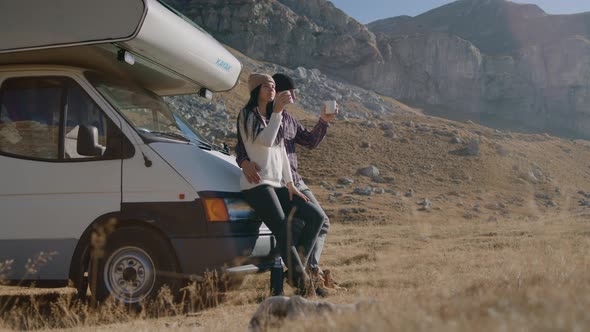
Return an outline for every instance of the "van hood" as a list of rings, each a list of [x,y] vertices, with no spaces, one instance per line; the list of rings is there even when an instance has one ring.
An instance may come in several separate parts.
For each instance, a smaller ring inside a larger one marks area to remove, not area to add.
[[[200,148],[193,144],[163,143],[158,142],[148,145],[168,163],[188,182],[192,185],[196,192],[208,191],[229,192],[240,192],[240,178],[242,171],[237,165],[234,156],[229,156],[216,151],[208,151]]]

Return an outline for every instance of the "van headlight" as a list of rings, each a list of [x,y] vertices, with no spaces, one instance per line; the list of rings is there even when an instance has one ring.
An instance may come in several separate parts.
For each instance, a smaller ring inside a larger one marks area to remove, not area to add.
[[[258,219],[255,214],[253,209],[242,198],[222,198],[216,197],[214,198],[202,198],[205,210],[206,217],[208,222],[231,222],[247,220],[256,220]]]

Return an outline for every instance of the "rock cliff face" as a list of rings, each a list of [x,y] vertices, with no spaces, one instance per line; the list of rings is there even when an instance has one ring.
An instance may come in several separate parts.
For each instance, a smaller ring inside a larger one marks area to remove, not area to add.
[[[383,54],[384,62],[367,64],[356,69],[360,84],[396,98],[417,102],[432,113],[450,117],[465,117],[475,119],[486,124],[506,128],[550,132],[562,135],[590,138],[590,51],[588,39],[590,32],[590,13],[574,15],[548,15],[535,5],[523,5],[501,0],[460,0],[413,18],[401,17],[377,21],[368,25],[377,36],[379,48]],[[367,73],[377,74],[386,72],[392,74],[380,76],[378,82],[368,79]]]
[[[291,67],[303,66],[310,68],[320,68],[335,71],[353,68],[363,63],[379,60],[379,53],[376,47],[375,35],[364,26],[333,6],[331,2],[323,0],[178,0],[169,2],[221,41],[252,57]]]
[[[373,89],[381,93],[399,99],[420,101],[425,104],[436,105],[452,104],[458,108],[475,112],[479,111],[479,102],[481,95],[481,90],[477,84],[472,84],[481,80],[481,70],[484,60],[479,50],[470,43],[460,38],[442,33],[430,33],[391,38],[382,36],[379,41],[379,47],[384,61],[367,63],[353,69],[353,75],[359,84]]]
[[[550,132],[562,135],[590,138],[590,13],[571,15],[548,15],[535,5],[522,5],[503,0],[459,0],[413,18],[405,16],[378,21],[365,26],[354,20],[325,0],[176,0],[171,3],[217,38],[251,57],[276,63],[288,67],[318,68],[324,73],[422,107],[430,113],[453,118],[468,118],[499,127]]]

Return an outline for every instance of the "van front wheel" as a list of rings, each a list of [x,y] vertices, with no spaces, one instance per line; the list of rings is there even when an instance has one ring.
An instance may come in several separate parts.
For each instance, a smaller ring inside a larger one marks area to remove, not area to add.
[[[135,304],[154,298],[162,286],[168,285],[172,291],[176,290],[178,281],[167,276],[174,275],[177,271],[176,260],[170,248],[160,236],[149,230],[137,227],[119,228],[107,238],[103,257],[97,258],[96,273],[91,271],[92,277],[96,277],[96,293],[95,300],[101,303],[109,296],[113,297],[116,301],[127,304]]]

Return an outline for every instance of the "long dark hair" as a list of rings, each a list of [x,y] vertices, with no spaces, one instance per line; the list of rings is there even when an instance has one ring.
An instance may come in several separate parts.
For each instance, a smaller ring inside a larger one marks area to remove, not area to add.
[[[243,109],[238,116],[238,123],[237,127],[238,131],[238,137],[240,137],[240,126],[241,116],[244,116],[244,121],[245,137],[248,138],[253,137],[254,140],[262,130],[261,126],[262,124],[258,118],[256,114],[256,109],[258,106],[258,100],[260,93],[261,85],[251,91],[250,98]],[[261,112],[261,115],[266,117],[267,122],[269,120],[272,113],[273,112],[274,100],[267,104],[265,112]],[[275,145],[279,143],[283,136],[282,127],[280,128],[275,141]],[[248,126],[249,122],[249,118],[252,116],[255,116],[255,121],[252,121],[252,125]]]

